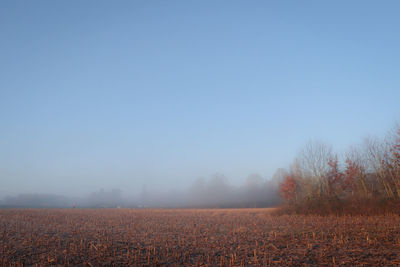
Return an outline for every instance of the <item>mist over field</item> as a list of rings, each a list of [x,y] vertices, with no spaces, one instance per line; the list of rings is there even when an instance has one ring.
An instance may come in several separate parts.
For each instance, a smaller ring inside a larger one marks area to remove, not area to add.
[[[120,189],[101,189],[81,196],[75,197],[68,195],[46,194],[21,194],[13,196],[7,196],[0,200],[0,207],[12,208],[17,207],[44,208],[69,208],[73,207],[82,208],[114,208],[118,207],[131,208],[237,208],[260,207],[269,207],[278,205],[281,201],[278,186],[283,177],[279,177],[279,171],[272,179],[266,180],[258,174],[251,174],[240,187],[231,185],[226,177],[221,174],[216,174],[208,179],[199,178],[188,188],[183,190],[156,191],[143,186],[141,192],[137,194],[127,193]]]

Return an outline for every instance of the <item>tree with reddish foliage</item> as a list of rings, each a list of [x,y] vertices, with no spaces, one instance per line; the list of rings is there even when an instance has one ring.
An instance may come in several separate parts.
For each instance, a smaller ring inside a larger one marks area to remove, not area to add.
[[[282,196],[283,199],[287,202],[292,202],[296,200],[296,189],[297,187],[295,179],[293,175],[288,175],[284,178],[283,182],[280,183],[280,192]]]
[[[344,179],[343,186],[344,184],[343,190],[347,191],[348,192],[353,196],[356,194],[361,195],[365,197],[368,195],[368,187],[365,176],[365,168],[360,164],[355,161],[350,159],[351,158],[347,158],[346,161],[346,167],[344,173]]]
[[[325,192],[328,197],[337,197],[343,189],[343,174],[339,169],[337,156],[331,158],[328,162],[329,169],[328,170],[326,177],[326,192]]]
[[[357,163],[348,158],[346,160],[346,166],[344,176],[344,181],[343,186],[344,184],[344,190],[349,191],[350,191],[352,195],[356,189],[356,181],[359,170],[359,167]]]

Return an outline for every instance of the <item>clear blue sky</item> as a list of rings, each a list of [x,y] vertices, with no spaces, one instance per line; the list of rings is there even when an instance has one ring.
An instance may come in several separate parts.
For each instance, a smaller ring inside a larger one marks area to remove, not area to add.
[[[198,176],[208,177],[216,172],[223,173],[237,184],[254,171],[269,178],[277,168],[287,166],[302,146],[310,139],[317,138],[330,143],[339,151],[369,135],[382,136],[400,117],[400,1],[106,1],[0,1],[0,195],[32,192],[83,193],[103,188],[121,188],[125,193],[139,191],[144,186],[167,189],[188,186]]]

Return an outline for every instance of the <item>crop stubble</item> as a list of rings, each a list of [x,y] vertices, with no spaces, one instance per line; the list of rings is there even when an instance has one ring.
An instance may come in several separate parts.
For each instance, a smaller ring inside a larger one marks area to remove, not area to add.
[[[54,265],[77,266],[185,266],[319,266],[323,265],[340,266],[369,265],[395,266],[400,265],[400,219],[399,215],[375,216],[330,216],[326,217],[294,215],[272,215],[269,209],[205,210],[193,210],[189,209],[173,210],[97,209],[32,209],[14,210],[0,210],[0,252],[1,266],[43,266]]]

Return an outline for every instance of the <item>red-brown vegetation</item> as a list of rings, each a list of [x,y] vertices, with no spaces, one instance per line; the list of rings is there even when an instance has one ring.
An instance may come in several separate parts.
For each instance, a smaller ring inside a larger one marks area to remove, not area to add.
[[[341,162],[330,146],[319,142],[311,142],[307,144],[287,172],[280,186],[280,191],[282,198],[285,202],[285,207],[281,210],[288,213],[315,214],[323,215],[332,214],[336,215],[341,214],[377,215],[389,212],[400,212],[400,127],[393,131],[384,140],[374,139],[366,140],[362,146],[353,147]]]
[[[295,179],[293,176],[289,174],[290,175],[285,176],[283,181],[279,184],[280,188],[279,187],[282,197],[282,199],[289,202],[293,202],[295,200],[296,196],[296,184]]]

